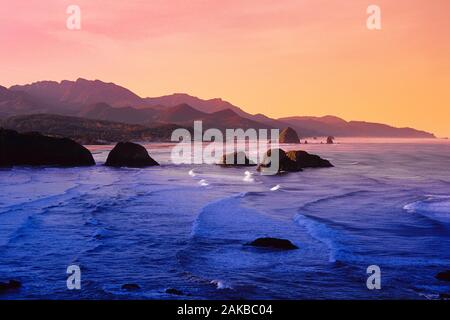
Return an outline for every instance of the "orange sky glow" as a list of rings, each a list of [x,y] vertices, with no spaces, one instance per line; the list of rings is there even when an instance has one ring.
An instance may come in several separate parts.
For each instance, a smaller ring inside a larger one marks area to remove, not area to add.
[[[40,80],[73,80],[79,77],[113,82],[126,87],[144,97],[184,92],[203,98],[221,97],[251,113],[263,113],[272,117],[299,115],[336,115],[348,120],[362,120],[380,122],[402,127],[408,126],[433,132],[438,136],[450,136],[450,0],[227,0],[150,0],[107,1],[103,0],[0,0],[0,85],[24,84]],[[382,31],[371,31],[366,28],[367,8],[371,4],[379,5],[382,11]],[[81,7],[82,30],[67,30],[66,25],[66,9],[71,3]]]

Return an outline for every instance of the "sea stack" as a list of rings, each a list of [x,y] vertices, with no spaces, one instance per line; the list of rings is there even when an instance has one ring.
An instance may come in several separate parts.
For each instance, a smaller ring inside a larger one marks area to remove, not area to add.
[[[335,138],[331,136],[328,136],[327,139],[327,144],[333,144],[334,142],[334,140]]]
[[[302,169],[305,168],[322,168],[333,167],[333,165],[328,161],[329,160],[323,159],[319,156],[312,154],[310,154],[305,151],[291,151],[287,152],[287,157],[296,162]]]
[[[111,151],[108,156],[105,166],[116,167],[127,167],[138,168],[152,166],[158,166],[159,164],[153,159],[149,155],[146,149],[141,145],[130,142],[119,142]]]
[[[258,171],[262,171],[266,170],[268,171],[273,170],[272,157],[276,157],[278,153],[278,161],[279,159],[278,169],[276,173],[285,172],[297,172],[302,171],[301,167],[294,161],[288,157],[285,151],[281,149],[271,149],[267,151],[267,152],[261,164],[257,168]]]
[[[303,171],[304,168],[321,168],[334,167],[329,161],[318,156],[313,154],[310,154],[305,151],[290,151],[286,153],[283,149],[271,149],[267,151],[267,152],[265,157],[262,162],[257,169],[259,171],[269,171],[277,168],[272,168],[272,164],[271,162],[273,157],[276,157],[276,153],[278,153],[279,164],[277,173],[284,172],[298,172]]]
[[[300,140],[298,136],[296,131],[293,128],[289,127],[281,131],[280,135],[279,136],[279,143],[283,143],[298,144],[300,143]]]
[[[89,150],[71,139],[46,136],[36,133],[19,133],[13,130],[0,129],[0,167],[23,166],[61,166],[66,167],[87,166],[96,165],[93,157]]]

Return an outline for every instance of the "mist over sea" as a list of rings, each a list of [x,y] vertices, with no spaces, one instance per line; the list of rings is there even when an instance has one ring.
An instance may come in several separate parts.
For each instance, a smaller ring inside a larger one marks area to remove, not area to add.
[[[1,299],[434,299],[441,293],[450,293],[450,283],[436,280],[434,274],[450,268],[450,142],[446,140],[425,140],[339,139],[338,144],[282,145],[285,150],[302,149],[332,161],[334,168],[313,169],[275,176],[262,176],[252,168],[225,168],[213,165],[174,165],[170,163],[171,144],[146,144],[149,154],[162,165],[144,169],[114,169],[103,166],[111,146],[90,146],[98,166],[85,168],[33,168],[19,167],[0,171],[0,282],[12,279],[21,280],[21,290],[0,295]],[[300,250],[284,251],[261,250],[244,245],[248,242],[264,236],[290,239]],[[74,263],[82,268],[81,290],[69,291],[66,286],[66,268]],[[368,290],[366,268],[371,265],[379,265],[382,275],[381,290]],[[120,289],[126,283],[138,284],[141,289],[131,292]],[[169,287],[183,292],[181,296],[165,293]]]

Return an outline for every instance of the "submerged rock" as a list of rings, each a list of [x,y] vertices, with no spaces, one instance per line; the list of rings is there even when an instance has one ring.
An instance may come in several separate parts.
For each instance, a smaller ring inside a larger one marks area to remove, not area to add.
[[[284,250],[294,250],[299,248],[290,241],[286,239],[273,238],[269,237],[265,237],[263,238],[259,238],[255,240],[248,244],[248,245],[258,247],[277,249]]]
[[[223,156],[219,164],[219,165],[224,166],[242,166],[246,167],[251,166],[256,166],[256,163],[255,163],[248,158],[245,152],[235,152],[233,153],[227,154],[223,155]]]
[[[286,128],[287,129],[282,130],[279,136],[279,143],[286,143],[299,144],[300,142],[300,140],[298,136],[296,131],[290,127]]]
[[[164,291],[168,294],[177,295],[183,295],[183,292],[177,289],[173,288],[169,288]]]
[[[333,166],[328,160],[324,159],[323,159],[319,156],[312,154],[310,154],[305,151],[291,151],[287,153],[287,155],[290,159],[294,161],[302,168],[316,168],[333,167]]]
[[[159,165],[155,160],[150,157],[146,149],[141,145],[129,142],[119,142],[111,151],[108,156],[105,166],[118,167],[140,167],[155,166]]]
[[[450,270],[446,270],[446,271],[439,272],[439,273],[435,275],[435,278],[442,281],[450,281]]]
[[[93,157],[89,150],[71,139],[65,138],[60,138],[45,136],[38,133],[19,133],[13,130],[0,129],[0,167],[21,166],[63,166],[67,167],[82,166],[87,166],[96,165]]]
[[[136,291],[141,289],[141,287],[139,285],[131,283],[132,284],[125,284],[121,286],[122,290],[131,291]]]
[[[22,285],[20,281],[14,280],[9,280],[9,282],[3,283],[5,282],[0,282],[0,293],[3,292],[7,291],[16,290],[20,289]]]

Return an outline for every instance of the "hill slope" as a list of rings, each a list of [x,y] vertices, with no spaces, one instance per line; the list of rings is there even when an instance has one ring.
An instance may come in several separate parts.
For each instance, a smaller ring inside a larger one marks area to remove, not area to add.
[[[35,115],[24,115],[11,117],[0,121],[0,127],[11,129],[21,132],[30,132],[34,131],[53,136],[67,137],[83,144],[95,144],[112,143],[120,141],[146,141],[150,142],[159,141],[169,141],[173,130],[180,126],[168,125],[151,128],[138,125],[134,125],[105,121],[92,120],[75,117],[45,114],[37,114]]]

